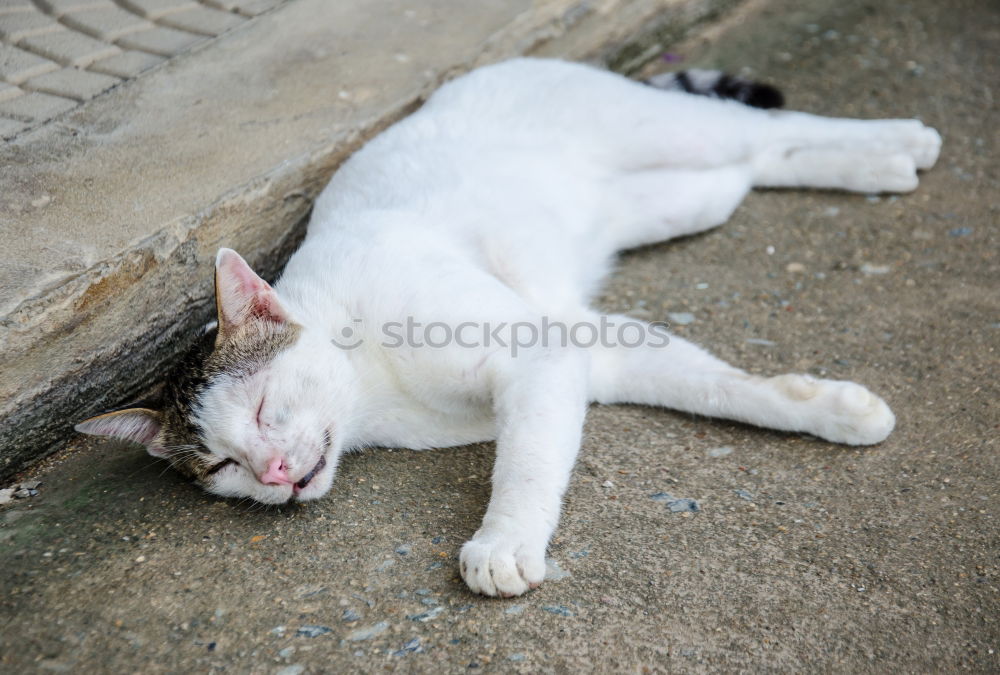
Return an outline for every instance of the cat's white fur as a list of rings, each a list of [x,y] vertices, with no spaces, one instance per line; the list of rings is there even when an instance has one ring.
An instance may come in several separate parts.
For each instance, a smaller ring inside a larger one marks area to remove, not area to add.
[[[753,109],[738,103],[661,91],[594,68],[556,61],[521,59],[479,69],[442,87],[420,110],[372,140],[338,171],[315,205],[307,236],[275,286],[276,302],[303,330],[299,339],[256,376],[219,381],[201,400],[198,421],[212,452],[239,460],[214,476],[214,492],[282,503],[293,496],[292,485],[265,485],[258,479],[277,456],[295,481],[318,462],[324,430],[332,432],[326,467],[295,498],[316,499],[328,491],[342,450],[364,446],[427,448],[497,440],[492,495],[481,527],[461,550],[461,573],[471,590],[490,595],[518,595],[543,581],[545,550],[559,518],[561,501],[579,446],[587,403],[635,402],[737,420],[769,428],[806,432],[843,444],[872,444],[885,439],[895,424],[888,405],[861,385],[790,374],[770,378],[749,375],[676,336],[664,347],[525,347],[514,357],[501,347],[386,347],[382,326],[397,321],[491,324],[599,321],[589,302],[619,251],[721,225],[753,186],[816,187],[868,192],[906,192],[917,188],[917,170],[933,166],[940,148],[939,134],[915,120],[859,121]],[[239,303],[243,261],[225,249],[219,256],[220,288]],[[261,425],[253,420],[263,399]]]

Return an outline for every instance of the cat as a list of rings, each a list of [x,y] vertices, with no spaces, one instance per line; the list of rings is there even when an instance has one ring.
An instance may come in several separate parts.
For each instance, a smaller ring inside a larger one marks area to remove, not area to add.
[[[481,526],[460,551],[460,573],[472,592],[513,597],[541,584],[546,556],[580,441],[589,402],[655,405],[858,445],[880,443],[892,430],[896,419],[884,401],[861,385],[794,374],[765,377],[748,374],[660,327],[623,316],[602,316],[588,305],[618,252],[722,225],[752,187],[809,187],[873,193],[914,191],[918,172],[935,164],[942,138],[917,120],[858,121],[755,108],[722,96],[775,107],[781,93],[704,71],[660,78],[649,86],[588,66],[552,60],[518,59],[477,69],[441,87],[420,110],[375,137],[342,166],[316,201],[305,240],[272,288],[236,252],[222,248],[216,258],[217,325],[167,382],[163,400],[96,416],[77,425],[78,431],[136,441],[215,494],[272,503],[317,499],[329,491],[342,452],[371,445],[421,449],[496,440],[493,491]]]

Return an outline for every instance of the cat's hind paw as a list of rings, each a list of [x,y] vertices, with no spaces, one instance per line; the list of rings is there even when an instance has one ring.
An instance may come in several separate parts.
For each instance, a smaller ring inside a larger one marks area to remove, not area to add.
[[[827,434],[827,439],[851,445],[868,445],[878,443],[888,437],[895,425],[895,416],[885,401],[864,387],[852,382],[837,382],[829,384],[839,385],[833,395],[832,416],[828,421],[831,427]]]
[[[943,140],[938,131],[931,127],[926,126],[917,120],[888,120],[883,122],[877,122],[879,131],[867,147],[868,152],[874,151],[880,154],[892,155],[902,153],[912,159],[916,169],[929,169],[937,162]]]
[[[929,169],[935,164],[939,156],[940,150],[942,143],[942,139],[938,131],[931,127],[922,127],[919,133],[914,136],[910,146],[910,151],[918,169]]]
[[[789,375],[772,378],[775,385],[792,401],[800,402],[808,412],[805,416],[804,430],[829,441],[851,445],[871,445],[885,440],[894,428],[895,416],[885,401],[861,385],[846,381],[819,380],[806,376]]]
[[[545,575],[544,545],[540,551],[515,537],[499,533],[481,531],[463,546],[460,555],[460,566],[462,578],[473,592],[489,596],[512,597],[520,595],[540,585]]]
[[[899,154],[867,156],[856,162],[850,173],[846,175],[844,181],[848,188],[854,191],[876,193],[880,192],[899,193],[911,192],[917,188],[919,183],[915,161],[911,155],[903,153]]]

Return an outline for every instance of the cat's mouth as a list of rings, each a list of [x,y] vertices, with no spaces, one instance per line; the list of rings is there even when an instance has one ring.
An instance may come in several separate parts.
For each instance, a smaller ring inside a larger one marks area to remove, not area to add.
[[[320,459],[314,467],[293,486],[293,491],[296,495],[302,490],[306,488],[316,475],[325,467],[327,463],[325,455],[320,457]]]

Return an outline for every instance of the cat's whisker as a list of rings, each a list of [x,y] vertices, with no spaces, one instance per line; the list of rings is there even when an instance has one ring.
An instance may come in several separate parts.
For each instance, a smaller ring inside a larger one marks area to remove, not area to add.
[[[144,464],[134,471],[133,471],[126,476],[127,479],[132,479],[137,475],[150,469],[158,464],[163,460],[155,459]],[[157,475],[162,476],[164,472],[171,468],[170,464],[166,463],[164,470]]]

